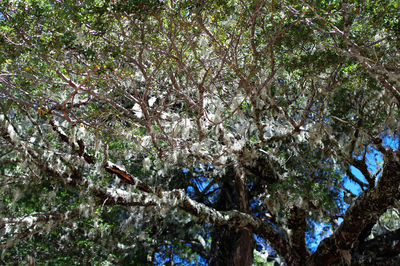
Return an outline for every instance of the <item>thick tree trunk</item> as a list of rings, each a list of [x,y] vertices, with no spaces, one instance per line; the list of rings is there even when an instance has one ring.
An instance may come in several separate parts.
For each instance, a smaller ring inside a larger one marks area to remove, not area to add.
[[[227,265],[244,266],[251,266],[253,259],[253,252],[255,241],[252,232],[245,230],[236,231],[228,226],[216,226],[212,234],[212,239],[211,252],[209,262],[209,266],[223,266]],[[241,194],[238,190],[239,186],[233,184],[232,180],[226,180],[224,183],[215,207],[219,210],[236,210],[241,209]]]
[[[253,235],[251,232],[242,230],[241,232],[240,230],[240,235],[238,240],[236,244],[236,247],[234,257],[234,265],[251,265],[253,261],[253,253],[255,242]]]
[[[239,266],[243,265],[244,266],[251,265],[253,260],[254,239],[252,234],[250,232],[242,230],[243,231],[236,232],[232,230],[227,226],[223,226],[219,227],[216,227],[212,235],[212,241],[211,252],[209,261],[209,265],[216,266],[235,265]]]

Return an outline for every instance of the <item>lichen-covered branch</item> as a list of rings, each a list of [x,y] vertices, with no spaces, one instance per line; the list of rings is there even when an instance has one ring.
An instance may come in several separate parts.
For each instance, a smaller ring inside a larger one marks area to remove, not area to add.
[[[48,212],[44,213],[34,213],[20,217],[6,218],[0,218],[0,232],[2,232],[0,239],[0,247],[10,247],[14,242],[22,240],[32,235],[40,233],[45,230],[48,230],[60,223],[67,221],[75,220],[82,213],[83,209],[78,208],[70,211],[63,212],[59,211]],[[25,228],[22,231],[19,227]],[[82,207],[86,209],[86,206]]]
[[[281,254],[286,254],[284,256],[288,263],[297,261],[298,257],[294,255],[295,251],[289,246],[283,234],[276,229],[272,224],[242,212],[236,211],[218,211],[201,203],[196,202],[186,195],[183,190],[163,191],[160,195],[150,194],[145,192],[141,193],[130,192],[123,190],[93,186],[89,189],[108,204],[117,204],[129,206],[158,206],[164,208],[179,208],[193,215],[195,220],[199,222],[203,221],[218,226],[226,225],[231,228],[238,230],[248,230],[253,232],[268,240],[277,251]]]

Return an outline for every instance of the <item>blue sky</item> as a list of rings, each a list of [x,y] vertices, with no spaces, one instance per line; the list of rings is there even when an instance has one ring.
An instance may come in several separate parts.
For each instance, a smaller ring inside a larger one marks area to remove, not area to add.
[[[368,165],[368,170],[373,173],[376,173],[377,170],[381,169],[383,160],[382,154],[375,149],[371,149],[366,155],[366,162]],[[394,150],[398,149],[399,145],[399,140],[398,136],[393,136],[389,137],[385,137],[383,140],[383,146],[394,149]],[[346,178],[344,186],[352,192],[358,196],[361,192],[360,188],[358,185]],[[351,172],[358,178],[362,181],[366,183],[367,182],[361,172],[355,167],[351,166]],[[378,179],[380,175],[379,173]]]
[[[316,249],[322,239],[329,236],[333,233],[331,227],[324,224],[320,224],[314,223],[315,229],[316,229],[312,241],[309,242],[309,248],[313,251]],[[370,151],[366,155],[366,162],[368,166],[368,170],[373,173],[375,173],[382,168],[383,158],[381,153],[371,147],[370,146]],[[383,146],[386,148],[391,148],[395,150],[399,148],[399,140],[398,136],[395,135],[391,136],[387,136],[383,138]],[[361,190],[358,184],[352,181],[347,177],[345,177],[344,187],[350,191],[357,196],[361,194]],[[363,182],[367,183],[366,179],[360,171],[354,166],[350,166],[351,171],[357,178]],[[338,218],[338,222],[339,224],[343,221]],[[380,172],[377,176],[378,180],[381,174]],[[321,234],[325,234],[322,238]],[[350,205],[344,204],[348,207]]]

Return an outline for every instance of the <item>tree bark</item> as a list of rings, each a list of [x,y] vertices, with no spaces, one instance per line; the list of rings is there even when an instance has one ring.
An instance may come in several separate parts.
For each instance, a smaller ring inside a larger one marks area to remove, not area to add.
[[[216,266],[233,265],[242,266],[251,266],[253,259],[253,252],[255,244],[253,233],[249,230],[241,229],[243,230],[235,230],[226,225],[222,226],[215,226],[212,234],[211,255],[210,253],[209,266]],[[241,199],[241,195],[243,198],[243,191],[239,191],[240,187],[237,183],[233,184],[232,180],[227,177],[222,186],[221,192],[216,203],[216,209],[223,211],[241,209],[241,205],[248,199]]]
[[[400,228],[395,231],[386,233],[382,235],[377,236],[370,240],[361,242],[356,249],[352,250],[352,261],[351,265],[400,265]]]
[[[254,240],[253,236],[250,232],[243,230],[237,232],[231,229],[227,226],[216,226],[212,235],[212,239],[211,252],[209,262],[210,266],[241,265],[246,266],[252,264],[253,258]]]

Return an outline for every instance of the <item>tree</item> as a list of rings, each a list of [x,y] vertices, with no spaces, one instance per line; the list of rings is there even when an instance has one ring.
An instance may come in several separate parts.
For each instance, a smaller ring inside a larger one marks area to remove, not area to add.
[[[386,145],[385,139],[398,139],[400,90],[399,59],[400,22],[397,1],[224,1],[3,1],[0,10],[0,59],[1,135],[0,158],[2,217],[0,221],[1,238],[5,261],[28,256],[30,260],[43,260],[47,254],[56,254],[53,260],[58,263],[75,261],[147,264],[151,261],[193,261],[203,256],[212,265],[251,265],[256,244],[254,234],[268,243],[288,265],[319,265],[361,263],[366,261],[363,251],[385,239],[400,240],[396,234],[366,239],[381,215],[395,207],[400,195],[400,154],[398,145]],[[333,233],[321,241],[315,252],[309,251],[306,241],[316,222],[331,226]],[[367,155],[374,151],[382,155],[382,164],[376,172],[369,170]],[[353,195],[343,184],[347,177],[362,189],[360,195]],[[392,248],[389,260],[398,261],[398,249]],[[343,194],[353,196],[349,206],[343,203]],[[350,170],[356,167],[366,180],[361,179]]]

